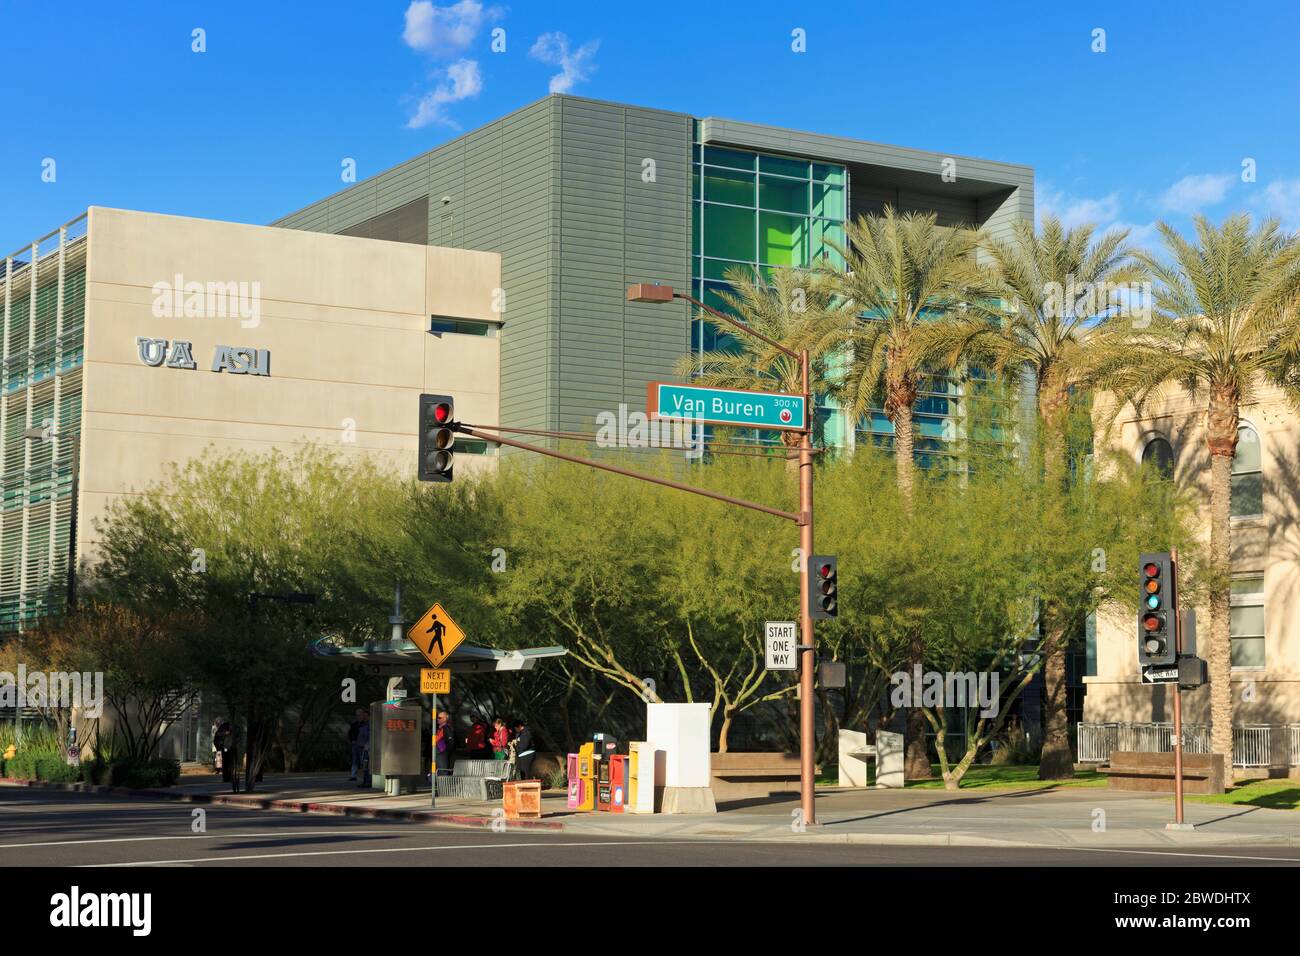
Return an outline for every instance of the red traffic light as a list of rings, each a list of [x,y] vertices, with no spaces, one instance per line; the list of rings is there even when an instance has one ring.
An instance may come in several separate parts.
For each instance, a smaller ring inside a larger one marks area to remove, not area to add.
[[[817,574],[823,579],[831,576],[833,569],[831,563],[821,563],[818,567]]]
[[[1159,565],[1153,562],[1149,562],[1144,565],[1143,570],[1144,575],[1148,578],[1158,578],[1160,571]]]
[[[1164,623],[1160,616],[1156,614],[1147,614],[1143,616],[1142,623],[1143,628],[1149,632],[1153,632],[1162,628]]]
[[[443,402],[432,405],[432,414],[435,421],[441,425],[449,421],[451,417],[451,407],[449,403]]]

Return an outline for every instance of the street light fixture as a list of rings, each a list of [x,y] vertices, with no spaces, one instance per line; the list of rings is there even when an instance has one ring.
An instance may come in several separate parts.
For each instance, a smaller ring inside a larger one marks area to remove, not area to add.
[[[815,825],[815,730],[814,685],[815,650],[810,600],[809,564],[813,555],[813,481],[811,431],[813,415],[809,376],[809,357],[806,349],[797,352],[732,317],[666,285],[639,283],[627,287],[627,301],[652,304],[670,303],[674,299],[681,299],[712,316],[765,343],[800,363],[801,389],[808,410],[798,445],[800,505],[795,522],[799,525],[802,557],[800,580],[800,609],[801,641],[799,648],[801,803],[803,823]]]

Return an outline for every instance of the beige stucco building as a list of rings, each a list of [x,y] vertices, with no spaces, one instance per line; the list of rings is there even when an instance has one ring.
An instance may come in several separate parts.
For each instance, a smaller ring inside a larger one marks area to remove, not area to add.
[[[493,424],[499,415],[500,255],[493,253],[92,207],[86,215],[4,264],[4,379],[0,454],[7,473],[22,472],[22,498],[0,512],[2,614],[9,624],[31,619],[57,600],[67,565],[71,464],[78,460],[76,552],[79,562],[94,555],[99,523],[112,500],[139,492],[164,477],[166,466],[216,452],[290,450],[307,443],[331,446],[346,455],[364,455],[415,475],[419,393],[451,393],[463,420]],[[494,466],[496,451],[480,441],[459,448],[457,472]]]
[[[1231,528],[1233,705],[1239,764],[1249,743],[1257,751],[1245,762],[1256,764],[1265,759],[1275,766],[1292,764],[1300,719],[1300,417],[1277,389],[1262,385],[1255,400],[1242,407],[1238,450],[1234,466]],[[1192,489],[1200,504],[1198,533],[1209,548],[1210,459],[1205,440],[1205,402],[1173,390],[1162,401],[1148,406],[1140,418],[1131,405],[1123,409],[1108,432],[1099,424],[1109,413],[1103,402],[1097,407],[1098,431],[1113,448],[1140,461],[1152,461],[1179,483]],[[1141,684],[1137,656],[1136,621],[1131,613],[1105,608],[1097,617],[1095,632],[1095,673],[1085,677],[1084,721],[1089,722],[1166,722],[1172,720],[1172,692],[1164,687]],[[1184,692],[1184,720],[1194,724],[1209,724],[1209,688]],[[1201,657],[1209,634],[1208,608],[1197,608]],[[1272,733],[1246,732],[1243,728],[1268,726]],[[1258,752],[1267,736],[1269,755]]]

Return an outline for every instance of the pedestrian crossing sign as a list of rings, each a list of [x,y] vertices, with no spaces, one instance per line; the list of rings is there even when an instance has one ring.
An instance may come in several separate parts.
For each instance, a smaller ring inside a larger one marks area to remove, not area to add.
[[[421,652],[432,667],[439,668],[465,639],[465,634],[440,604],[435,602],[407,632],[407,637]]]

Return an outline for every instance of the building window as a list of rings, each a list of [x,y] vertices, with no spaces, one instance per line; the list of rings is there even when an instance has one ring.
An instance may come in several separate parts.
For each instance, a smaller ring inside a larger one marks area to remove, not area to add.
[[[1148,441],[1142,452],[1142,465],[1146,468],[1150,468],[1154,476],[1163,481],[1171,480],[1174,475],[1174,453],[1171,445],[1164,437],[1156,437]]]
[[[488,336],[492,330],[492,323],[470,320],[455,319],[439,316],[432,316],[430,322],[430,332],[436,334],[450,333],[480,336]]]
[[[1238,432],[1238,444],[1233,462],[1231,484],[1231,515],[1237,518],[1263,515],[1262,498],[1262,461],[1260,440],[1257,431],[1250,425],[1240,425]]]
[[[1265,650],[1264,581],[1262,573],[1235,578],[1231,583],[1230,633],[1231,637],[1231,666],[1245,668],[1263,668],[1265,664]]]

